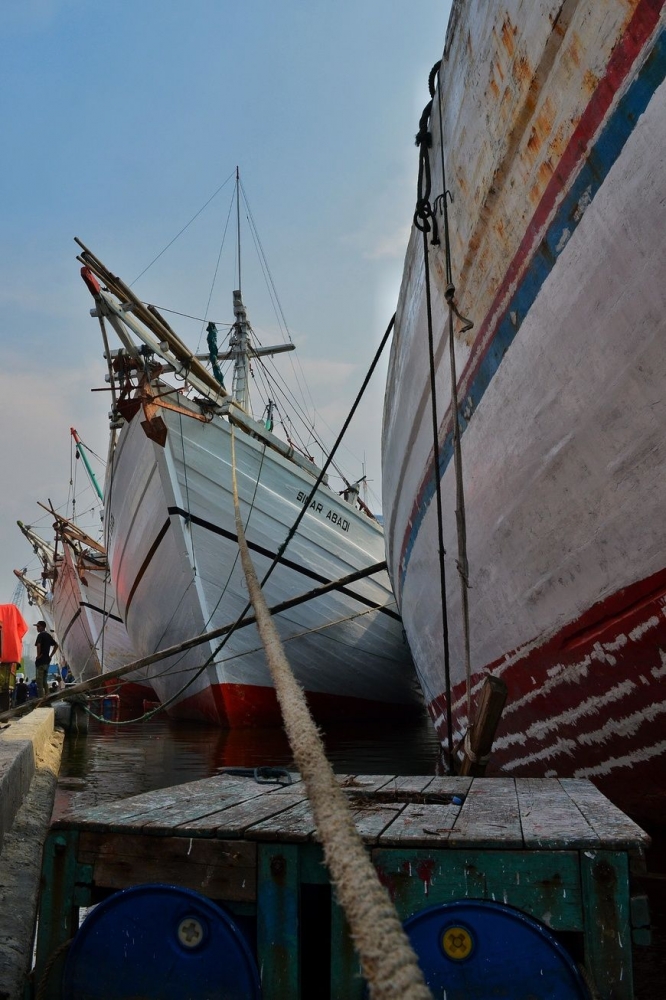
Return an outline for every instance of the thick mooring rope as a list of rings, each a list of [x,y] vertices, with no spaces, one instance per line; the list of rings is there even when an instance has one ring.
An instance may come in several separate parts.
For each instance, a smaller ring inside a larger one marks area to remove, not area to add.
[[[349,806],[326,757],[322,740],[311,716],[303,692],[293,674],[265,599],[251,559],[243,527],[237,488],[234,430],[232,426],[231,450],[233,495],[240,556],[257,622],[294,759],[305,783],[330,876],[347,919],[372,1000],[433,1000],[425,983],[417,959],[386,891],[380,882],[355,827]]]

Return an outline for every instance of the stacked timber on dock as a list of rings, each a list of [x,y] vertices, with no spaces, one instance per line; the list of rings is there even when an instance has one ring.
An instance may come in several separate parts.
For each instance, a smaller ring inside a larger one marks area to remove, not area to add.
[[[343,916],[331,892],[305,788],[296,775],[290,784],[262,784],[249,777],[222,775],[71,813],[55,822],[46,845],[35,980],[48,997],[59,999],[65,958],[61,951],[78,927],[77,909],[106,900],[111,892],[146,883],[166,883],[194,891],[222,905],[232,917],[253,922],[251,948],[256,957],[264,1000],[298,1000],[315,994],[308,963],[313,925],[326,930],[326,953],[319,963],[317,996],[361,1000],[365,989]],[[403,921],[436,904],[475,900],[496,903],[520,912],[550,933],[575,939],[590,987],[601,1000],[633,1000],[630,870],[640,870],[649,838],[585,780],[339,775],[352,808],[355,824]],[[308,910],[316,893],[327,908],[326,920]]]

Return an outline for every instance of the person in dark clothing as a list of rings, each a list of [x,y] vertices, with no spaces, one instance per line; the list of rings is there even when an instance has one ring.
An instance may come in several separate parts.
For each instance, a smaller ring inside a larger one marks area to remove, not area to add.
[[[20,677],[14,691],[14,703],[16,707],[25,703],[28,697],[28,686],[25,682],[25,678]]]
[[[37,633],[36,645],[37,651],[36,661],[35,659],[37,685],[40,698],[48,694],[47,679],[48,669],[53,655],[58,648],[58,644],[51,634],[46,631],[46,622],[42,620],[36,623]]]
[[[37,683],[35,679],[34,679],[29,682],[28,687],[28,697],[31,699],[37,698],[39,695]]]

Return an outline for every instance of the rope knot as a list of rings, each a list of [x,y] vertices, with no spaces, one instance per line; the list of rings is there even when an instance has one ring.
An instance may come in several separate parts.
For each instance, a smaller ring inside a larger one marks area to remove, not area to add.
[[[416,145],[420,147],[432,148],[432,134],[429,129],[429,121],[433,102],[432,98],[425,107],[419,121],[419,128],[415,138]]]

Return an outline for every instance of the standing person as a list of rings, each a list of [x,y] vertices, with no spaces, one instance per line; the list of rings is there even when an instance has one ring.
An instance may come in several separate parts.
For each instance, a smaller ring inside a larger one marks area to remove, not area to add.
[[[47,679],[48,669],[53,655],[58,648],[58,644],[51,634],[46,629],[46,622],[42,620],[36,623],[37,632],[37,636],[35,644],[37,649],[37,654],[35,662],[36,670],[36,679],[40,698],[48,694]]]
[[[15,688],[14,693],[14,700],[15,706],[19,706],[25,703],[28,697],[28,686],[25,682],[25,677],[21,675]]]

